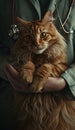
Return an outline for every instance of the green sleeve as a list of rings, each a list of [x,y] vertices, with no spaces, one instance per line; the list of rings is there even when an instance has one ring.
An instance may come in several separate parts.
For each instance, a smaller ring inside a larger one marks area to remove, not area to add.
[[[65,80],[66,81],[69,88],[69,89],[75,98],[75,53],[74,54],[74,63],[70,65],[70,67],[61,75]],[[73,38],[73,42],[74,52],[75,52],[75,30],[74,32]]]
[[[66,81],[70,90],[74,97],[75,97],[75,64],[72,65],[61,75]]]

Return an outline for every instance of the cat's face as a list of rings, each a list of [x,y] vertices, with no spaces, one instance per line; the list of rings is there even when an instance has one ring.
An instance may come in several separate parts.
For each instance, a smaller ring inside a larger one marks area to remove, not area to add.
[[[53,24],[51,23],[44,24],[44,25],[40,23],[36,23],[35,25],[34,22],[30,31],[30,36],[31,38],[29,39],[32,39],[31,45],[32,43],[31,47],[33,48],[31,48],[34,53],[37,54],[42,54],[47,48],[51,46],[56,38],[56,35],[54,29],[55,31]]]
[[[48,15],[50,15],[49,12],[48,12],[43,19],[43,20],[31,22],[28,23],[24,21],[21,21],[24,27],[24,28],[22,32],[23,43],[21,44],[25,44],[25,47],[26,45],[29,49],[29,51],[31,51],[36,54],[41,54],[49,47],[53,44],[56,39],[56,29],[53,23],[52,18]],[[50,18],[48,18],[49,16]],[[50,19],[50,21],[48,20]]]
[[[35,30],[36,33],[34,35],[34,42],[35,40],[33,47],[34,45],[33,52],[36,54],[40,54],[44,52],[49,46],[49,44],[48,44],[50,37],[49,39],[49,34],[47,30],[46,31],[45,27],[37,25],[36,26],[36,32]]]

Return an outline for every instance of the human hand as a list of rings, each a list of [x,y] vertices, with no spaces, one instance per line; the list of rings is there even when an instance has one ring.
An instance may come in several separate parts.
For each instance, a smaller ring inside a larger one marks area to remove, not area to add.
[[[22,81],[19,76],[19,73],[12,65],[8,64],[5,69],[5,72],[8,78],[8,79],[15,90],[26,92],[30,92],[29,89],[28,85],[26,84],[24,84],[26,83]],[[59,91],[65,88],[66,84],[65,80],[63,78],[59,77],[60,78],[53,77],[49,77],[45,85],[44,84],[44,89],[42,90],[45,90],[41,92],[50,91]]]
[[[22,81],[19,76],[19,72],[11,65],[9,64],[5,67],[4,71],[6,74],[9,81],[14,89],[18,91],[29,92],[28,85],[26,84],[24,84],[26,83]]]

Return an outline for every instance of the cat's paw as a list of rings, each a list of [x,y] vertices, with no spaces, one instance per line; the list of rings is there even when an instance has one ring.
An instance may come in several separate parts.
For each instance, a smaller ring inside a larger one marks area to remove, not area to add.
[[[35,69],[35,65],[30,61],[26,63],[26,64],[21,67],[20,74],[21,79],[27,83],[32,83],[33,79],[33,74]]]
[[[21,79],[27,83],[32,83],[33,77],[33,76],[30,70],[22,70],[20,73],[20,75]]]
[[[36,80],[35,78],[30,87],[30,89],[33,93],[34,92],[41,92],[43,88],[43,84],[44,86],[43,81],[41,81],[36,78]]]

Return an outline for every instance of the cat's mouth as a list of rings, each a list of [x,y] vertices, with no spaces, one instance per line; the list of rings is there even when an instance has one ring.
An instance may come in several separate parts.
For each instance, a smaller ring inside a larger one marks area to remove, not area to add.
[[[45,47],[41,47],[35,48],[33,52],[36,54],[41,54],[49,47],[47,46],[43,46]]]

